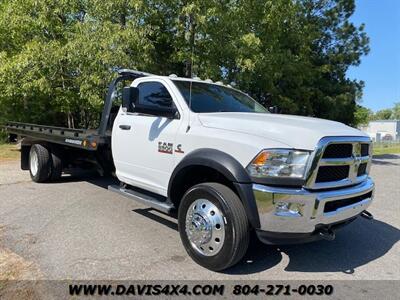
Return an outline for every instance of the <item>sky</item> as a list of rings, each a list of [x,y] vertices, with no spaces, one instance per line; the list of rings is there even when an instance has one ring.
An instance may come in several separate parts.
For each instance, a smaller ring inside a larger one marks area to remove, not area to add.
[[[370,39],[370,51],[368,55],[362,57],[360,66],[350,67],[347,73],[348,77],[354,79],[363,80],[365,83],[361,105],[376,111],[381,109],[393,107],[394,102],[400,102],[400,0],[356,0],[356,9],[354,15],[350,18],[355,25],[365,24],[365,30]]]

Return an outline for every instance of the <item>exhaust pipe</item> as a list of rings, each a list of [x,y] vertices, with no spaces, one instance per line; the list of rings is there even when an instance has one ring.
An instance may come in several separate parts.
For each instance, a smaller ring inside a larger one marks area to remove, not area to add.
[[[322,239],[330,241],[333,241],[335,238],[335,233],[329,228],[324,228],[319,231],[319,235]]]
[[[366,219],[370,220],[374,219],[373,215],[369,212],[365,210],[361,213],[361,217],[365,218]]]

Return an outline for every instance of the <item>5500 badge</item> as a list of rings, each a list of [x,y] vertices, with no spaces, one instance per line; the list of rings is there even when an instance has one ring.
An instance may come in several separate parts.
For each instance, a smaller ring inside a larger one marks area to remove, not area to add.
[[[165,142],[158,141],[158,152],[163,153],[169,154],[173,154],[173,152],[178,153],[184,153],[184,151],[182,149],[182,145],[180,144],[177,145],[175,150],[173,150],[173,143]]]

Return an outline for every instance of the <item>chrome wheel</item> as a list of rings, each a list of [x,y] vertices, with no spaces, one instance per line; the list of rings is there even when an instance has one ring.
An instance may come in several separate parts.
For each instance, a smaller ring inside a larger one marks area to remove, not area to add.
[[[36,176],[36,175],[38,171],[39,165],[39,161],[37,153],[32,149],[30,152],[30,169],[32,176]]]
[[[223,245],[225,236],[225,228],[224,217],[220,210],[211,201],[204,199],[198,199],[192,203],[186,213],[185,228],[186,234],[193,248],[203,255],[208,256],[216,255],[221,249]]]

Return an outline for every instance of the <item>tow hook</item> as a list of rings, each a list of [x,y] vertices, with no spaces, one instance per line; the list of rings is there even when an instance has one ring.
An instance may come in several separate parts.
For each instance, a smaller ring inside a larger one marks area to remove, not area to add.
[[[373,215],[369,212],[365,210],[361,213],[361,217],[365,218],[369,220],[370,220],[374,219]]]
[[[320,237],[325,240],[332,241],[335,239],[335,233],[329,228],[324,228],[319,231],[319,233]]]

